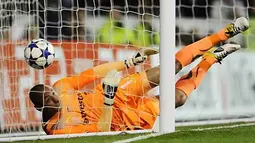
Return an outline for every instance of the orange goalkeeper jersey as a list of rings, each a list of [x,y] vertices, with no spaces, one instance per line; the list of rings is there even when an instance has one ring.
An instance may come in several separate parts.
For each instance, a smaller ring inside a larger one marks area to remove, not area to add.
[[[64,78],[56,82],[54,86],[60,97],[62,106],[62,110],[52,117],[48,122],[44,124],[44,129],[47,134],[69,134],[74,133],[95,132],[99,132],[97,125],[100,116],[102,112],[101,110],[103,106],[103,90],[101,84],[98,84],[94,89],[92,93],[79,92],[80,87],[83,87],[97,79],[97,76],[91,68],[81,73],[80,75]],[[142,86],[142,77],[138,74],[129,75],[122,79],[117,90],[113,107],[111,130],[116,131],[139,129],[151,129],[157,116],[159,112],[158,101],[156,98],[149,98],[143,96],[148,89],[144,89]],[[62,127],[56,127],[57,122],[62,122]]]

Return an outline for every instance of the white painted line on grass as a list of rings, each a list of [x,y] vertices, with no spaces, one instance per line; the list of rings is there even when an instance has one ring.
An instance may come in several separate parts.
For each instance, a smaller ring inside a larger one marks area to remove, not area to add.
[[[160,136],[164,134],[165,133],[151,133],[153,134],[143,135],[139,136],[128,139],[117,141],[112,143],[127,143],[140,140],[147,139],[148,138]]]
[[[208,130],[212,130],[225,129],[235,128],[242,127],[251,126],[255,125],[255,123],[249,123],[245,124],[239,124],[235,125],[223,126],[212,127],[204,128],[193,129],[187,130],[182,130],[176,131],[174,132],[179,132],[192,131],[196,132]],[[128,139],[117,141],[112,143],[127,143],[136,141],[141,140],[148,139],[148,138],[160,136],[164,134],[165,133],[151,133],[153,134],[143,135],[139,136]]]
[[[204,128],[192,129],[188,131],[201,131],[210,130],[225,129],[235,128],[242,127],[251,126],[255,125],[255,123],[249,123],[245,124],[241,124],[231,125],[213,127]]]
[[[251,117],[253,118],[248,118],[234,119],[230,119],[216,120],[212,120],[198,121],[182,122],[178,122],[176,123],[176,127],[185,126],[190,126],[205,125],[221,124],[232,123],[248,123],[255,122],[255,117]]]

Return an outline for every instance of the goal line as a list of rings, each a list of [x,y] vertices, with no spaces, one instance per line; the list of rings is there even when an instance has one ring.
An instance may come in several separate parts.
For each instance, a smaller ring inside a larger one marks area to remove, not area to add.
[[[139,134],[148,133],[153,133],[153,137],[154,136],[156,135],[160,135],[163,133],[154,133],[154,129],[150,130],[145,130],[125,131],[108,132],[90,133],[74,134],[54,135],[46,135],[45,132],[41,131],[42,132],[32,132],[20,133],[16,133],[4,134],[0,135],[0,142],[11,142],[15,141],[40,140],[54,139],[69,138],[83,137],[94,136],[101,136],[110,135],[110,136],[122,134]],[[235,119],[215,120],[203,121],[185,122],[178,122],[174,125],[176,125],[176,127],[187,126],[207,125],[221,124],[230,123],[241,123],[241,122],[246,123],[248,124],[241,124],[241,126],[254,125],[255,123],[249,123],[255,121],[255,118],[244,118],[240,119]],[[219,126],[222,127],[226,127],[224,126]],[[239,125],[234,125],[237,126]],[[202,128],[205,129],[207,128]]]
[[[255,125],[255,123],[249,123],[245,124],[232,125],[220,126],[215,127],[201,128],[197,129],[183,130],[176,131],[174,132],[179,132],[192,131],[196,132],[208,130],[212,130],[225,129],[235,128],[242,127],[252,126]],[[141,140],[148,139],[148,138],[160,136],[166,134],[164,133],[151,133],[153,134],[144,135],[131,138],[122,140],[120,140],[112,143],[127,143],[136,141]]]

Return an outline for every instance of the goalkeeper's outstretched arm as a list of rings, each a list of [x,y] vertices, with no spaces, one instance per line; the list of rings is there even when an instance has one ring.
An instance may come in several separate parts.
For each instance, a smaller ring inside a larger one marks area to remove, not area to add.
[[[120,71],[137,65],[144,62],[147,58],[148,55],[156,54],[158,51],[154,52],[156,51],[150,49],[146,51],[145,54],[142,54],[138,52],[133,58],[128,59],[124,61],[114,62],[107,63],[100,65],[94,67],[86,70],[76,75],[68,77],[63,78],[56,82],[54,85],[59,85],[64,86],[70,89],[70,88],[77,89],[75,90],[81,89],[87,84],[98,79],[105,77],[108,72],[114,69],[118,71]]]

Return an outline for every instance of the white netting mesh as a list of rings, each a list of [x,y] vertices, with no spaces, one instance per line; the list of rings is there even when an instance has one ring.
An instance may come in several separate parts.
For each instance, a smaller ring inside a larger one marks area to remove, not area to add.
[[[38,131],[42,131],[40,124],[41,117],[40,113],[35,111],[32,104],[28,99],[28,91],[35,83],[44,83],[52,85],[56,80],[67,75],[72,75],[90,67],[97,65],[106,61],[110,61],[123,60],[133,55],[137,49],[131,45],[142,47],[152,46],[159,47],[159,0],[75,0],[73,1],[65,0],[1,0],[0,19],[1,32],[0,63],[0,126],[3,138],[25,132],[22,136],[31,134],[32,135],[38,135]],[[205,80],[198,89],[190,97],[189,101],[182,108],[178,109],[176,118],[178,122],[205,121],[229,119],[254,118],[254,72],[252,60],[255,56],[251,53],[239,53],[227,59],[222,66],[216,66],[209,73]],[[200,39],[205,36],[218,30],[238,16],[247,16],[252,22],[253,18],[253,1],[229,0],[176,0],[176,12],[177,16],[176,27],[176,47],[182,47]],[[54,44],[56,52],[56,62],[44,71],[39,71],[29,68],[24,61],[23,53],[24,47],[30,39],[39,38],[44,38],[50,41]],[[246,33],[246,36],[239,35],[232,40],[251,50],[255,47],[253,44],[254,31],[252,27],[250,32]],[[158,56],[152,58],[145,65],[134,69],[137,71],[141,71],[149,67],[158,65]],[[109,13],[111,13],[111,17],[115,19],[114,21],[109,20]]]
[[[59,79],[68,75],[73,75],[84,70],[108,61],[123,61],[128,57],[132,57],[137,50],[134,46],[136,45],[142,47],[153,45],[158,41],[159,36],[156,30],[149,25],[151,21],[159,16],[152,14],[152,10],[145,12],[145,9],[157,9],[160,7],[149,4],[144,8],[144,2],[134,2],[123,4],[115,4],[111,1],[62,1],[40,0],[38,1],[2,1],[1,20],[1,45],[1,79],[1,125],[2,137],[15,136],[22,136],[40,134],[36,131],[43,131],[41,127],[41,121],[42,115],[37,111],[34,108],[28,97],[28,92],[31,87],[38,83],[43,83],[51,85]],[[25,63],[23,55],[24,46],[33,38],[43,38],[52,42],[55,48],[56,54],[56,62],[45,70],[39,71],[31,68]],[[134,69],[129,70],[130,74],[135,71],[141,71],[145,68],[149,68],[149,62],[142,66],[138,66]],[[86,86],[85,89],[91,91],[98,82],[95,82],[90,85]],[[157,30],[159,25],[157,20]],[[111,14],[111,20],[108,18]],[[135,128],[139,127],[140,125],[135,126]]]

